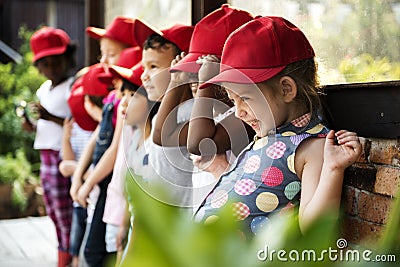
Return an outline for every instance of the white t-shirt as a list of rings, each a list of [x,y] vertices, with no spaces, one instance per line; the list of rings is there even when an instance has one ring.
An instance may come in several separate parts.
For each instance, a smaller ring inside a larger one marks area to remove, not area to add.
[[[36,92],[38,98],[41,105],[50,113],[58,117],[66,118],[72,116],[67,102],[70,95],[70,88],[75,78],[71,77],[53,88],[51,88],[52,84],[50,80],[45,81]],[[37,123],[36,135],[34,145],[34,149],[50,149],[60,151],[62,146],[62,138],[63,130],[62,126],[47,120],[39,119]]]
[[[70,140],[72,150],[74,153],[76,162],[77,160],[78,162],[83,152],[93,133],[93,131],[88,131],[83,129],[75,122],[74,121]]]
[[[164,201],[169,204],[181,207],[193,207],[193,194],[192,175],[194,166],[186,146],[176,147],[165,147],[157,145],[153,142],[151,136],[150,140],[149,153],[149,162],[154,169],[158,177],[157,179],[162,182],[162,187],[165,187],[170,199]],[[183,123],[189,121],[193,104],[193,100],[188,100],[179,107],[177,114],[177,123]],[[157,114],[153,119],[153,125],[155,125]]]

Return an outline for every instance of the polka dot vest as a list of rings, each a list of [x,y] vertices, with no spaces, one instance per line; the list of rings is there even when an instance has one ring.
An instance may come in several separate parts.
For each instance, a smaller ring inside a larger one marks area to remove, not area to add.
[[[229,171],[224,174],[204,202],[195,215],[196,220],[207,223],[218,219],[218,210],[231,203],[235,218],[243,222],[243,231],[247,234],[256,234],[267,225],[271,215],[275,214],[284,209],[298,205],[301,187],[301,183],[294,170],[294,159],[296,150],[300,143],[310,137],[326,137],[328,130],[318,117],[312,117],[309,112],[291,122],[276,129],[275,133],[254,141],[247,146],[239,155]]]

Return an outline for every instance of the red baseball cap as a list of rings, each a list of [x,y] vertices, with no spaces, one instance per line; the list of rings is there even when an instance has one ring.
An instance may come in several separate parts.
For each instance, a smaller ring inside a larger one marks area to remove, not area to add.
[[[33,52],[34,53],[33,62],[35,62],[43,57],[55,55],[60,55],[64,53],[70,43],[70,38],[66,32],[60,29],[45,26],[40,29],[33,34],[30,40],[30,45]]]
[[[99,81],[98,76],[105,73],[103,66],[99,63],[96,64],[92,65],[87,73],[83,75],[82,86],[83,84],[85,96],[86,95],[97,96],[104,96],[108,95],[109,91],[109,84],[106,84]]]
[[[84,96],[85,98],[84,88],[82,84],[83,78],[79,77],[74,83],[72,87],[70,96],[68,100],[68,104],[70,108],[72,115],[77,123],[83,130],[90,131],[94,131],[98,123],[98,122],[93,119],[87,112],[84,106]]]
[[[181,50],[188,53],[191,38],[194,28],[195,27],[181,24],[176,24],[169,28],[162,30],[161,31],[147,24],[142,21],[137,19],[135,20],[133,32],[134,32],[134,37],[138,45],[143,48],[144,43],[149,36],[154,33],[158,34],[174,44]]]
[[[281,17],[266,16],[255,19],[243,25],[235,31],[228,37],[223,50],[220,68],[220,73],[199,87],[204,88],[212,84],[226,82],[246,84],[251,83],[257,83],[268,80],[276,75],[280,72],[289,64],[305,59],[311,58],[315,56],[313,48],[301,30],[290,22]]]
[[[116,65],[122,67],[126,68],[130,68],[137,64],[137,63],[141,61],[142,57],[142,50],[140,47],[136,46],[137,47],[132,47],[124,49],[121,53],[117,63]],[[104,72],[106,73],[99,74],[98,78],[100,82],[108,84],[111,84],[112,80],[113,80],[114,76],[111,72]]]
[[[180,61],[170,69],[171,72],[176,71],[182,71],[196,73],[200,70],[200,65],[195,62],[200,56],[209,54],[218,56],[220,58],[222,54],[223,47],[226,40],[231,33],[245,23],[254,19],[253,15],[246,11],[230,7],[228,4],[224,4],[218,9],[209,14],[198,22],[195,26],[193,34],[190,42],[189,53]]]
[[[141,61],[139,61],[136,65],[131,68],[126,68],[114,65],[110,66],[109,69],[110,73],[115,76],[121,78],[125,79],[139,86],[141,86],[142,85],[141,76],[144,70]]]
[[[86,29],[86,33],[91,37],[95,39],[108,38],[125,44],[129,46],[136,46],[136,42],[133,35],[133,26],[135,19],[130,18],[121,16],[117,16],[107,27],[106,29],[88,26]]]

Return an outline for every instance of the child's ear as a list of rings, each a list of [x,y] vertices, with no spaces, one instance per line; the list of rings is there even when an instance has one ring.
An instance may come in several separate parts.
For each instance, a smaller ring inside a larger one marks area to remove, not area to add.
[[[297,94],[297,86],[296,82],[290,77],[288,76],[284,76],[280,78],[279,83],[279,84],[281,88],[282,95],[284,99],[284,102],[289,103],[293,101]]]

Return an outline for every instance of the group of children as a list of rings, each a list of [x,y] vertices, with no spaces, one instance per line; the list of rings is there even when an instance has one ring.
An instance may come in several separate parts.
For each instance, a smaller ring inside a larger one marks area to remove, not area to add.
[[[311,222],[329,210],[338,212],[344,171],[361,154],[361,146],[356,134],[344,130],[336,132],[329,130],[323,121],[319,99],[319,89],[314,50],[300,29],[282,17],[255,16],[243,10],[224,5],[192,26],[176,24],[167,29],[159,30],[138,19],[117,16],[106,29],[91,27],[86,28],[87,35],[100,41],[101,55],[100,62],[84,69],[72,78],[70,71],[73,65],[73,48],[67,34],[61,30],[45,27],[36,32],[30,41],[34,55],[33,62],[48,79],[37,92],[40,118],[35,126],[24,120],[25,128],[36,129],[35,148],[41,150],[41,175],[47,212],[56,227],[59,244],[59,266],[67,266],[72,258],[72,266],[104,266],[106,262],[117,266],[121,263],[134,218],[134,208],[130,201],[136,197],[125,193],[126,175],[129,171],[142,189],[158,200],[177,207],[197,221],[211,223],[218,218],[219,210],[230,203],[236,219],[243,222],[241,230],[249,239],[263,229],[270,218],[285,208],[299,205],[299,223],[302,230],[307,229]]]

